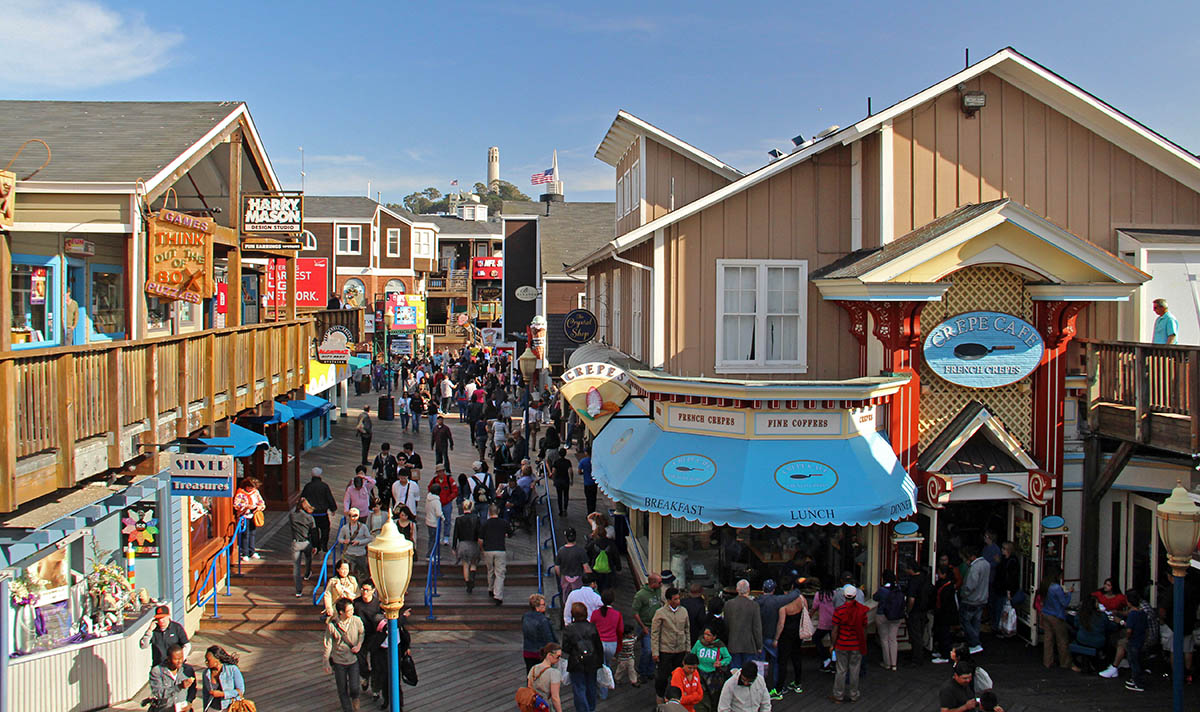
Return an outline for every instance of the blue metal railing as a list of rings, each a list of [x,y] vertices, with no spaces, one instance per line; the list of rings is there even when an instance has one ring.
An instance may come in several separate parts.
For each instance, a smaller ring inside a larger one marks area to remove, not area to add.
[[[341,550],[341,546],[338,541],[341,531],[345,524],[345,518],[343,515],[333,539],[333,544],[326,552],[322,560],[322,563],[317,582],[314,586],[312,597],[314,606],[321,606],[324,591],[331,565],[335,565],[338,560],[337,553]],[[331,564],[330,559],[332,555],[333,563]]]
[[[543,492],[540,496],[545,505],[545,515],[550,536],[540,543],[539,550],[539,582],[544,569],[546,576],[553,572],[556,584],[556,591],[551,597],[548,603],[548,607],[553,608],[558,607],[554,601],[558,600],[561,604],[561,582],[556,568],[553,563],[543,569],[541,562],[541,550],[548,547],[552,553],[552,557],[557,554],[558,548],[556,530],[549,495],[549,471],[544,459],[541,464],[542,474]]]
[[[543,578],[544,574],[543,567],[543,559],[541,541],[541,515],[537,513],[535,503],[535,531],[536,555],[538,582],[538,593],[544,595]]]
[[[437,591],[437,582],[440,571],[440,556],[443,520],[439,519],[434,537],[430,544],[430,552],[428,556],[427,572],[424,598],[424,602],[428,612],[426,616],[427,620],[434,620],[433,605],[433,599],[440,595]]]
[[[231,578],[233,573],[232,548],[237,546],[239,535],[246,530],[248,520],[244,517],[238,517],[238,522],[229,541],[213,558],[205,579],[197,591],[197,605],[202,611],[210,599],[214,605],[213,618],[219,618],[218,605],[218,599],[219,583],[216,578],[217,565],[223,555],[225,559],[226,577],[226,596],[231,595]],[[241,557],[237,555],[238,574],[241,575]],[[201,592],[211,585],[212,589],[210,593],[202,596]]]

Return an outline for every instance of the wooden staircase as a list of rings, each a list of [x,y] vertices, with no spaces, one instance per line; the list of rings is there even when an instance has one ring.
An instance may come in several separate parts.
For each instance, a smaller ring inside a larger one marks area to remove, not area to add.
[[[439,597],[434,600],[434,619],[429,620],[423,597],[428,564],[423,561],[416,563],[406,601],[406,607],[413,610],[406,623],[412,631],[509,631],[519,629],[521,615],[528,609],[528,596],[537,592],[537,571],[534,563],[510,563],[507,569],[504,604],[497,606],[488,595],[485,568],[480,567],[474,592],[467,594],[460,570],[451,560],[443,562],[439,584]],[[243,563],[241,576],[235,573],[229,597],[221,590],[218,610],[219,618],[213,618],[210,605],[200,627],[205,631],[256,632],[265,631],[323,631],[322,608],[312,605],[312,588],[317,579],[316,573],[305,585],[303,598],[294,597],[291,563],[265,560]],[[547,582],[553,588],[553,578]]]

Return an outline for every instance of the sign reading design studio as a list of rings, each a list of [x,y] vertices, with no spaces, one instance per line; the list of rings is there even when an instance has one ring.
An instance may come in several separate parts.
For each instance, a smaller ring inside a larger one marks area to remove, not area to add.
[[[923,353],[926,363],[935,374],[952,383],[970,388],[994,388],[1010,384],[1020,380],[1032,372],[1040,364],[1044,350],[1044,343],[1036,328],[1024,320],[1010,314],[980,311],[960,314],[944,321],[931,330],[924,343]]]
[[[299,192],[281,192],[242,194],[242,217],[241,232],[249,234],[263,234],[279,236],[299,235],[302,230],[303,208],[303,194]]]

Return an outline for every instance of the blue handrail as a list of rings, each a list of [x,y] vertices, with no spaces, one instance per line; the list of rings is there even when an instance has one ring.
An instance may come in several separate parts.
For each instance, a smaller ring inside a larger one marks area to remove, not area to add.
[[[437,591],[437,582],[440,571],[440,545],[443,521],[439,518],[434,538],[430,543],[430,552],[428,556],[427,572],[424,598],[424,602],[428,612],[426,616],[427,620],[434,620],[433,605],[433,599],[441,595]]]
[[[538,544],[536,548],[536,554],[538,581],[538,593],[544,595],[543,578],[543,560],[541,543],[541,515],[536,512],[536,502],[535,504],[535,542]]]
[[[541,464],[544,491],[541,497],[545,504],[547,523],[550,536],[542,542],[539,548],[539,555],[542,548],[549,547],[555,557],[558,550],[556,531],[553,515],[549,498],[549,471],[544,459]],[[556,593],[552,595],[548,603],[548,607],[553,608],[557,607],[554,600],[558,599],[561,604],[561,581],[555,566],[552,564],[544,570],[549,574],[553,569],[556,583]],[[542,570],[539,564],[539,575]]]
[[[313,605],[318,606],[322,605],[322,599],[324,595],[324,590],[328,575],[330,564],[330,557],[334,555],[334,565],[338,559],[336,553],[342,548],[338,540],[342,529],[345,524],[345,518],[343,515],[333,539],[335,543],[326,552],[323,558],[320,572],[313,591]]]
[[[213,618],[219,618],[218,607],[218,597],[219,583],[215,578],[217,565],[223,555],[225,559],[226,577],[226,596],[231,595],[232,562],[232,547],[237,545],[238,537],[247,528],[247,518],[238,516],[238,521],[233,534],[227,544],[221,548],[211,561],[205,580],[197,591],[197,605],[202,612],[208,601],[212,601],[214,607]],[[205,590],[211,583],[212,589],[210,593],[202,597],[200,592]],[[240,576],[240,556],[238,556],[238,572]]]

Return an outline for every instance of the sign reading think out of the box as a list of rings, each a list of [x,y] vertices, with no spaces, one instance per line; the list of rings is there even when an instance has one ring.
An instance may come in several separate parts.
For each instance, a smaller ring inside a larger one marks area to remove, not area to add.
[[[1010,314],[980,311],[963,313],[945,320],[933,328],[925,339],[923,353],[926,363],[935,374],[952,383],[970,388],[994,388],[1017,382],[1029,374],[1040,364],[1044,350],[1044,343],[1036,328],[1024,320]]]

